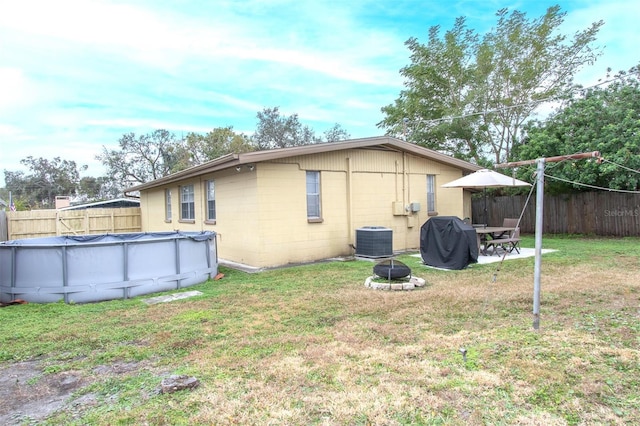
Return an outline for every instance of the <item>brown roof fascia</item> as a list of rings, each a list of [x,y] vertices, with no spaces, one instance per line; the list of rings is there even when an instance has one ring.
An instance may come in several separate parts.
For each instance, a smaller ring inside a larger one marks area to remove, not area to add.
[[[428,148],[394,138],[390,138],[388,145],[393,146],[402,151],[405,151],[417,156],[430,159],[438,162],[456,167],[468,172],[474,172],[483,168],[475,164],[459,159],[450,156]]]
[[[198,176],[248,163],[257,163],[296,156],[316,154],[341,150],[364,148],[374,148],[378,147],[407,152],[417,156],[429,159],[456,167],[468,172],[472,172],[483,168],[463,160],[457,159],[430,149],[426,148],[388,136],[373,137],[340,141],[269,150],[257,151],[239,154],[230,154],[149,182],[128,188],[125,193],[147,189],[168,184],[173,182]]]

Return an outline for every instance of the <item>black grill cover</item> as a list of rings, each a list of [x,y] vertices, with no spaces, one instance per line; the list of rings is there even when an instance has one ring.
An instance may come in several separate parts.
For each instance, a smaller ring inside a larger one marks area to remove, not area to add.
[[[477,262],[478,254],[477,235],[473,227],[465,223],[456,216],[444,216],[442,217],[432,217],[422,225],[420,239],[420,251],[424,264],[440,268],[460,270],[466,267],[471,263]]]

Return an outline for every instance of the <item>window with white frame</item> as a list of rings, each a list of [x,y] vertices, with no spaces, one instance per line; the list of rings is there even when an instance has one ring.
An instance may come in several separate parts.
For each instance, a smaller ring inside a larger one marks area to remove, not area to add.
[[[306,186],[307,208],[307,218],[312,221],[321,219],[320,187],[320,171],[306,171]]]
[[[216,213],[215,190],[215,184],[213,179],[206,181],[206,220],[214,222],[216,219]]]
[[[180,187],[180,220],[186,220],[191,221],[195,219],[195,200],[194,185],[186,185]]]
[[[165,221],[169,222],[172,220],[172,216],[171,195],[171,189],[167,188],[166,190],[165,188]]]
[[[426,175],[427,181],[427,213],[436,213],[436,183],[435,185],[436,176],[431,174]]]

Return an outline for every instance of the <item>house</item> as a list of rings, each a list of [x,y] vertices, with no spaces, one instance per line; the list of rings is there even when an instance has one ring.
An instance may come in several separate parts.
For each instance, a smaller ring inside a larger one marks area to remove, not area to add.
[[[444,189],[441,185],[481,168],[473,164],[391,137],[384,136],[238,154],[231,154],[141,185],[129,188],[125,193],[140,192],[142,230],[147,232],[172,230],[217,232],[218,253],[222,259],[255,267],[270,267],[292,263],[305,262],[352,254],[357,229],[371,226],[391,229],[393,251],[419,249],[420,226],[433,215],[471,217],[471,194],[458,188]]]

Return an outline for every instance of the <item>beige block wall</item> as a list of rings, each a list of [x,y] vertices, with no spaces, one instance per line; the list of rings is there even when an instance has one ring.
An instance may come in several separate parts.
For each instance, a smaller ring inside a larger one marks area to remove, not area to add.
[[[260,260],[259,233],[259,205],[257,195],[258,170],[251,171],[244,169],[239,173],[234,169],[230,172],[222,172],[205,178],[214,178],[216,191],[216,225],[205,225],[205,229],[214,231],[218,233],[218,253],[221,258],[249,265],[258,265]]]
[[[420,227],[430,218],[427,208],[426,174],[411,174],[406,177],[404,188],[402,175],[397,180],[395,175],[367,173],[363,174],[354,173],[354,180],[356,188],[354,199],[354,227],[373,226],[382,226],[393,229],[393,250],[406,250],[420,248]],[[461,176],[460,170],[454,169],[439,168],[430,170],[428,174],[436,174],[436,209],[439,216],[456,216],[464,218],[464,202],[461,190],[451,190],[439,187],[444,183],[457,179]],[[393,202],[400,203],[404,208],[404,215],[393,215]],[[406,211],[412,203],[419,203],[420,207],[418,212]]]
[[[219,257],[247,264],[258,264],[260,249],[255,243],[258,235],[258,211],[256,173],[244,169],[240,172],[233,170],[206,175],[199,178],[183,181],[159,188],[143,191],[141,195],[142,229],[149,232],[173,230],[190,231],[214,231],[218,233],[217,240]],[[180,185],[194,184],[195,202],[195,221],[191,223],[180,221]],[[216,188],[216,224],[206,223],[204,219],[206,210],[205,191],[205,182],[213,177]],[[172,191],[172,219],[169,223],[165,221],[164,190],[169,187]]]
[[[306,262],[349,253],[349,246],[346,216],[346,197],[345,172],[321,172],[321,185],[322,223],[309,223],[307,219],[306,192],[306,170],[302,169],[296,164],[275,164],[264,163],[257,166],[259,174],[258,197],[260,201],[259,231],[260,237],[258,242],[261,251],[260,266],[273,266],[288,263]]]
[[[259,267],[265,267],[323,259],[354,253],[350,245],[355,243],[355,229],[365,226],[381,226],[393,229],[393,250],[419,249],[420,227],[429,217],[426,208],[426,174],[436,174],[436,205],[439,216],[470,217],[470,194],[458,189],[441,188],[442,184],[461,177],[460,170],[428,160],[398,153],[371,150],[366,152],[357,151],[322,157],[299,157],[285,161],[257,164],[254,171],[244,170],[238,173],[234,169],[179,183],[195,185],[196,219],[194,223],[180,223],[179,184],[172,185],[172,200],[173,220],[169,223],[164,222],[164,188],[148,190],[141,193],[143,230],[211,230],[218,233],[218,251],[220,258]],[[319,223],[308,223],[306,213],[306,170],[319,170],[321,174],[321,200],[323,221]],[[216,183],[216,201],[217,219],[215,224],[204,223],[205,203],[204,182],[213,177]],[[413,202],[420,203],[420,212],[394,214],[394,202],[406,206]],[[384,171],[372,171],[376,168]]]
[[[164,231],[176,230],[185,231],[202,231],[202,226],[197,221],[194,223],[187,223],[179,221],[180,215],[180,185],[194,185],[196,217],[204,217],[197,211],[202,207],[198,205],[197,200],[203,196],[203,192],[200,186],[201,179],[192,179],[179,182],[179,184],[164,186],[160,188],[155,188],[141,193],[142,227],[145,232]],[[165,221],[165,189],[170,188],[172,193],[172,221]]]

